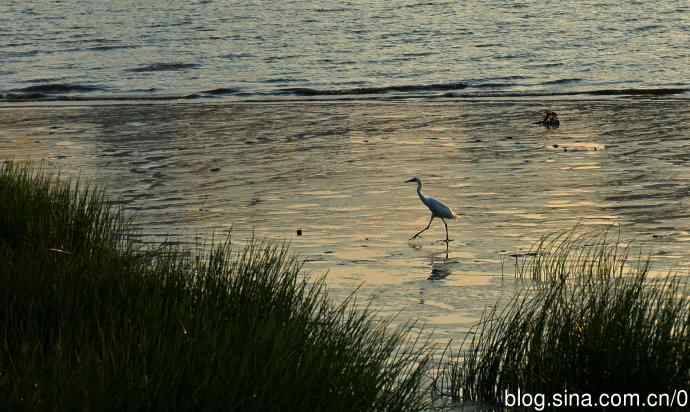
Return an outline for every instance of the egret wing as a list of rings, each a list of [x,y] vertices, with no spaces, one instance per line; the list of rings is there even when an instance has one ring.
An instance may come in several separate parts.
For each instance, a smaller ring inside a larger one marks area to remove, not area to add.
[[[440,201],[432,197],[426,197],[425,202],[426,206],[430,209],[433,215],[436,216],[448,219],[452,219],[455,218],[455,213],[447,206]]]

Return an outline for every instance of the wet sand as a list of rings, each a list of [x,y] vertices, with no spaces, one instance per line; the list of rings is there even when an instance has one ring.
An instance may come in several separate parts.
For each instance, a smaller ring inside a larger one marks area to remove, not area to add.
[[[620,225],[625,238],[634,238],[652,258],[660,273],[672,268],[685,272],[690,261],[690,104],[686,101],[621,99],[598,101],[541,101],[354,103],[151,104],[0,108],[0,159],[43,161],[48,169],[99,184],[130,213],[141,228],[142,239],[187,242],[221,236],[230,229],[238,243],[252,237],[289,241],[294,251],[305,257],[305,270],[317,274],[328,272],[328,284],[334,299],[340,300],[361,284],[361,296],[383,315],[398,314],[398,320],[417,319],[434,329],[437,338],[460,338],[487,306],[510,296],[515,287],[512,262],[508,257],[501,277],[501,263],[506,254],[527,250],[540,236],[580,224],[586,227]],[[423,179],[425,194],[441,199],[461,216],[449,224],[451,241],[446,255],[443,224],[438,220],[420,239],[410,242],[409,237],[428,223],[429,213],[416,196],[415,185],[402,182],[415,175]],[[557,111],[562,127],[552,130],[536,125],[544,108]]]

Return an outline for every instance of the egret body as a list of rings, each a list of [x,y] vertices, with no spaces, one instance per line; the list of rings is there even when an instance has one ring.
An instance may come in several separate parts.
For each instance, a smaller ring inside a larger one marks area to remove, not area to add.
[[[449,242],[448,231],[448,227],[445,219],[454,219],[456,216],[454,212],[447,206],[440,201],[432,197],[424,196],[421,191],[422,183],[418,177],[413,177],[405,182],[417,182],[417,193],[423,204],[431,211],[431,218],[427,226],[410,238],[410,240],[414,239],[422,233],[430,228],[431,224],[436,217],[440,218],[444,224],[446,232],[446,242]]]

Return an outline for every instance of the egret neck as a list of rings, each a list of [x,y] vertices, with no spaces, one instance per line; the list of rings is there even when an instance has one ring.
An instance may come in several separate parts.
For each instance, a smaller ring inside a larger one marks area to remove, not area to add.
[[[422,186],[422,182],[419,180],[417,180],[417,193],[419,197],[424,204],[426,204],[426,199],[424,195],[422,194],[421,190]]]

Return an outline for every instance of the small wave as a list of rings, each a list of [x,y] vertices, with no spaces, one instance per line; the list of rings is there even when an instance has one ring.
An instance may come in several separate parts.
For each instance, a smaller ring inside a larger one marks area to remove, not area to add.
[[[487,82],[489,83],[483,83],[472,85],[473,88],[495,88],[493,89],[502,88],[508,88],[518,86],[520,85],[515,83],[491,82]]]
[[[416,3],[412,4],[402,5],[401,8],[416,8],[434,6],[444,6],[448,4],[449,3],[441,2],[424,2],[422,3]]]
[[[583,79],[571,78],[567,78],[563,79],[560,79],[542,82],[537,84],[541,85],[560,85],[565,84],[578,83],[584,81]]]
[[[17,80],[17,84],[29,84],[33,85],[40,84],[58,84],[62,83],[67,79],[64,77],[47,77],[43,78],[33,78],[29,79]],[[9,90],[12,92],[24,90],[23,88],[17,88]]]
[[[521,59],[528,58],[533,56],[533,54],[529,53],[507,53],[505,54],[501,54],[495,55],[495,58],[500,60],[504,60]]]
[[[286,60],[294,59],[298,59],[302,56],[295,54],[293,55],[285,55],[273,56],[265,58],[264,61],[268,63],[272,63],[281,61]]]
[[[339,8],[337,7],[335,8],[318,8],[314,10],[315,12],[320,13],[337,13],[346,12],[350,11],[350,9],[343,7]]]
[[[88,47],[83,50],[94,51],[106,51],[124,49],[128,49],[135,48],[138,46],[128,45],[105,45],[101,46],[98,46]]]
[[[653,89],[629,89],[607,90],[599,90],[587,92],[588,94],[599,95],[629,95],[652,96],[661,96],[679,94],[690,92],[690,89],[686,88],[657,88]]]
[[[290,88],[280,89],[276,94],[303,96],[324,96],[347,95],[385,94],[392,92],[415,92],[446,91],[462,89],[467,87],[467,83],[457,82],[456,83],[415,85],[404,85],[377,87],[367,87],[347,89],[335,89],[323,90],[308,88]]]
[[[0,94],[0,101],[14,102],[17,101],[29,101],[42,100],[50,97],[46,94],[42,93],[16,93],[8,92],[10,93]]]
[[[528,78],[524,76],[508,76],[504,77],[500,77],[479,79],[475,79],[467,80],[468,88],[487,89],[497,89],[510,88],[518,86],[525,86],[524,82],[515,82],[521,80],[525,80]]]
[[[529,79],[529,77],[520,75],[515,75],[511,76],[489,77],[474,79],[468,79],[467,82],[472,83],[477,83],[499,81],[525,80]]]
[[[107,95],[89,96],[69,94],[60,94],[33,92],[19,93],[9,92],[7,93],[0,93],[0,102],[37,102],[41,101],[62,102],[91,102],[95,101],[112,102],[138,102],[187,100],[205,97],[197,94],[187,95],[150,95],[146,96],[138,95],[125,95],[113,96]]]
[[[7,48],[18,47],[32,46],[35,44],[31,42],[11,42],[3,45],[3,47]]]
[[[234,59],[249,58],[254,57],[254,55],[249,53],[228,53],[220,56],[223,58],[228,59]]]
[[[191,69],[197,69],[201,67],[201,64],[191,63],[156,63],[128,69],[125,71],[132,72],[150,72],[173,71],[177,71]]]
[[[662,28],[662,26],[660,25],[647,25],[639,27],[638,27],[632,30],[638,32],[643,32],[656,30]]]
[[[30,57],[38,55],[42,51],[38,50],[31,50],[27,51],[15,51],[3,52],[1,55],[6,58],[15,58]]]
[[[582,95],[605,96],[667,96],[681,94],[690,92],[690,88],[665,88],[643,89],[632,89],[613,89],[591,90],[564,92],[506,92],[484,93],[468,93],[464,94],[448,93],[441,97],[452,98],[503,98],[536,97],[547,97],[570,96]]]
[[[403,53],[402,56],[407,57],[424,57],[431,56],[437,53],[433,52],[417,52],[415,53]]]
[[[236,94],[240,92],[240,89],[235,88],[221,87],[223,88],[218,88],[204,91],[199,94],[206,95],[216,95],[214,96],[231,95]]]
[[[270,79],[262,80],[258,80],[257,83],[268,84],[290,83],[301,82],[307,82],[307,80],[305,79],[280,78],[272,78]]]
[[[562,63],[533,63],[535,64],[530,64],[526,67],[533,68],[542,68],[557,67],[564,66],[564,64]]]
[[[107,89],[101,86],[93,85],[74,84],[62,83],[50,83],[44,84],[30,86],[23,88],[15,89],[11,90],[11,93],[29,94],[33,94],[37,93],[42,94],[75,93],[85,93],[97,91],[103,91]]]

